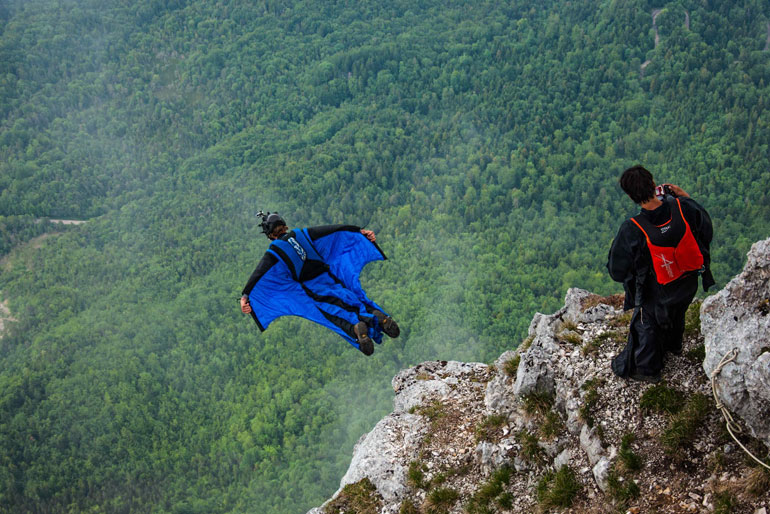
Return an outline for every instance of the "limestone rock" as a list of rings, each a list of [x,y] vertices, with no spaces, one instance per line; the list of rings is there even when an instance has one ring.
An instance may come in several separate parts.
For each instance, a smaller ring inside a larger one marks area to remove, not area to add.
[[[516,357],[516,352],[512,351],[506,351],[496,360],[494,365],[496,370],[494,378],[488,383],[484,399],[485,403],[485,412],[488,416],[494,413],[500,414],[511,415],[516,411],[517,405],[514,390],[514,386],[515,378],[508,375],[505,369],[505,364]]]
[[[396,412],[384,418],[356,444],[350,466],[340,483],[340,488],[335,494],[339,493],[345,485],[356,483],[366,477],[373,483],[385,501],[390,503],[400,501],[403,497],[406,490],[408,466],[417,450],[418,445],[425,430],[425,423],[422,417],[402,412]]]
[[[705,339],[706,357],[702,367],[709,377],[723,358],[735,348],[737,352],[735,360],[723,366],[717,377],[717,385],[721,399],[731,412],[740,416],[754,436],[762,440],[770,447],[770,425],[767,420],[770,409],[770,238],[756,243],[752,246],[743,272],[730,281],[724,289],[704,301],[701,310],[701,329]]]

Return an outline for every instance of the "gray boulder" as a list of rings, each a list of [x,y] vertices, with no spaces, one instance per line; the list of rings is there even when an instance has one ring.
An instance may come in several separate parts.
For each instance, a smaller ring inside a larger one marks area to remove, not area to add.
[[[735,349],[737,358],[725,365],[717,375],[717,386],[722,402],[731,412],[739,415],[753,436],[764,441],[770,447],[770,424],[767,419],[770,414],[770,239],[754,243],[749,253],[743,272],[730,281],[724,289],[705,300],[701,308],[701,329],[705,339],[706,357],[702,366],[709,378],[725,356]]]

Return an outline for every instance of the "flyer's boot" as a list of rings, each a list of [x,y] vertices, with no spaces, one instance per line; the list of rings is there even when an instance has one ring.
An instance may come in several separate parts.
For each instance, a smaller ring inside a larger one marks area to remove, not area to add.
[[[354,331],[357,337],[359,348],[361,352],[368,356],[372,355],[374,350],[373,341],[368,334],[368,326],[365,322],[361,321],[354,326]]]
[[[379,322],[383,329],[383,332],[391,338],[396,338],[400,335],[400,331],[399,327],[395,321],[390,316],[386,316],[385,314],[378,310],[374,310],[373,314],[376,316]]]

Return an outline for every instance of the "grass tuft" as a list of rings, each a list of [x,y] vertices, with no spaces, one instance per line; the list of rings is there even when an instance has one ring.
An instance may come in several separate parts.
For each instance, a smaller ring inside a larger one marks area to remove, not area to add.
[[[512,496],[504,491],[504,486],[509,484],[513,471],[510,467],[504,467],[495,471],[487,482],[478,489],[471,498],[465,508],[467,514],[486,514],[494,511],[489,505],[495,503],[502,508],[509,509],[512,503]]]
[[[518,348],[519,348],[519,352],[520,354],[527,351],[530,347],[532,344],[534,340],[534,335],[530,335],[521,342]]]
[[[640,470],[642,467],[643,461],[642,457],[632,451],[631,445],[634,440],[634,435],[631,433],[627,433],[622,438],[620,448],[618,454],[618,459],[623,471],[634,472]]]
[[[536,393],[538,392],[526,395],[522,397],[522,402],[525,413],[531,416],[538,415],[544,415],[549,411],[550,411],[554,403],[554,397],[552,394],[544,393]]]
[[[521,360],[521,356],[518,352],[514,357],[510,359],[503,364],[503,370],[507,376],[511,377],[515,377]]]
[[[545,420],[540,427],[539,433],[544,439],[548,440],[552,439],[560,433],[564,428],[564,424],[558,413],[551,409],[545,416]]]
[[[632,479],[623,477],[613,471],[608,475],[608,489],[610,497],[617,503],[626,506],[629,501],[638,497],[640,493],[640,489],[637,483]]]
[[[507,422],[507,416],[501,415],[490,415],[483,420],[475,429],[476,442],[485,441],[491,441],[494,433]]]
[[[640,406],[644,411],[648,411],[660,413],[676,414],[684,407],[685,403],[683,394],[664,383],[660,383],[648,388],[642,395],[640,399]]]
[[[681,450],[691,444],[699,427],[701,427],[709,411],[710,402],[708,397],[698,393],[689,398],[687,402],[680,412],[672,416],[671,420],[661,436],[661,442],[664,448],[665,453],[673,457],[681,455]]]
[[[410,462],[407,474],[407,483],[412,487],[425,490],[429,487],[424,478],[425,465],[417,461]]]
[[[376,488],[368,478],[364,478],[359,482],[345,486],[338,496],[329,504],[325,508],[325,514],[341,514],[347,512],[355,512],[358,514],[378,514],[382,507],[383,500]]]
[[[610,320],[609,325],[616,328],[624,327],[628,327],[630,323],[633,314],[633,310],[628,310],[622,314]]]
[[[559,341],[565,343],[570,344],[575,346],[579,346],[582,344],[583,340],[581,335],[574,331],[564,331],[559,333],[557,337]]]
[[[537,485],[536,494],[538,502],[542,508],[567,508],[571,506],[575,496],[580,491],[581,487],[573,471],[569,467],[565,466],[555,472],[551,471],[546,472]]]
[[[450,510],[459,497],[459,493],[455,490],[450,488],[439,488],[431,491],[427,496],[422,509],[425,514],[444,514]]]
[[[426,406],[420,406],[412,407],[409,412],[418,414],[424,416],[435,426],[435,424],[447,415],[445,405],[439,401],[434,401]]]
[[[607,331],[609,332],[604,332],[598,335],[592,340],[585,343],[581,349],[584,356],[597,354],[602,345],[608,342],[621,344],[624,341],[626,336],[617,331]]]
[[[399,510],[399,514],[420,514],[419,510],[411,500],[407,499],[401,505]]]
[[[729,490],[724,490],[715,493],[713,498],[714,510],[714,514],[732,514],[737,506],[737,502],[733,494]]]
[[[758,497],[770,491],[770,470],[759,466],[755,466],[750,471],[743,481],[745,490],[755,497]]]
[[[545,451],[539,446],[537,437],[526,430],[522,430],[517,435],[517,440],[522,447],[521,451],[521,455],[526,461],[537,464],[543,464],[546,460]]]
[[[594,426],[595,422],[593,415],[593,411],[599,399],[598,388],[601,384],[601,380],[597,378],[594,378],[583,383],[581,387],[586,392],[583,398],[583,402],[578,411],[580,418],[591,428]]]

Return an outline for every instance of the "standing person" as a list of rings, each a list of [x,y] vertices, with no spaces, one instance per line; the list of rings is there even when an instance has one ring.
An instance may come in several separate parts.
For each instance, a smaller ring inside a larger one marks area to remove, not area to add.
[[[262,231],[272,242],[243,289],[240,301],[242,312],[251,314],[260,330],[264,331],[275,318],[285,315],[296,315],[330,328],[367,356],[373,354],[374,342],[381,343],[383,332],[391,338],[398,337],[400,330],[395,321],[379,306],[368,297],[360,285],[359,274],[368,262],[387,259],[375,241],[374,232],[354,226],[332,225],[289,230],[283,219],[276,213],[260,214]]]
[[[610,248],[607,266],[611,279],[623,283],[625,294],[625,309],[634,308],[626,348],[612,360],[612,369],[620,377],[653,382],[660,381],[665,352],[681,353],[686,311],[697,291],[699,274],[705,291],[715,283],[710,270],[710,256],[709,249],[713,232],[711,220],[706,210],[693,200],[680,187],[670,184],[656,187],[652,174],[639,165],[626,169],[620,178],[621,189],[642,208],[639,214],[623,222]]]

